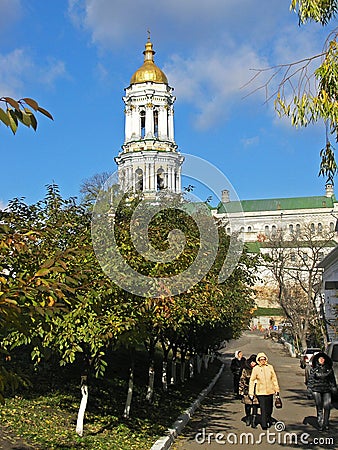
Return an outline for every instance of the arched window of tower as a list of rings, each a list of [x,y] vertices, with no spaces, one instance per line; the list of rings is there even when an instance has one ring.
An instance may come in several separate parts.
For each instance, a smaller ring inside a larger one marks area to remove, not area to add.
[[[135,190],[138,191],[143,191],[143,173],[142,169],[138,168],[135,172]]]
[[[161,168],[157,170],[157,190],[163,190],[165,188],[164,179],[164,170]]]
[[[158,111],[159,110],[155,109],[153,115],[154,113],[154,120],[153,118],[154,124],[154,135],[157,139],[158,135]]]
[[[145,137],[145,133],[146,127],[145,128],[146,122],[146,114],[144,110],[143,109],[140,113],[140,135],[142,139]]]

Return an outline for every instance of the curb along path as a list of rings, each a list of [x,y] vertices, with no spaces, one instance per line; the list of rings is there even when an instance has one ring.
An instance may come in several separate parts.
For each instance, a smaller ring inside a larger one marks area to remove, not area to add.
[[[218,380],[224,369],[224,364],[222,364],[221,368],[207,388],[203,390],[195,401],[176,421],[168,431],[168,435],[158,439],[155,443],[151,448],[151,450],[165,450],[169,449],[174,442],[175,438],[180,434],[193,415],[195,411],[200,405],[201,403],[209,393],[214,386]]]
[[[306,398],[306,388],[304,382],[304,370],[299,367],[299,359],[290,357],[282,345],[274,342],[269,339],[264,339],[264,335],[247,331],[239,340],[230,342],[222,352],[222,357],[225,367],[213,389],[205,400],[196,411],[194,415],[171,447],[162,447],[174,450],[219,450],[231,446],[238,448],[258,448],[262,450],[280,447],[284,449],[309,448],[317,450],[322,448],[333,449],[338,448],[338,404],[333,405],[331,412],[330,430],[326,432],[319,432],[316,427],[316,414],[314,401]],[[242,350],[245,357],[249,357],[253,353],[264,352],[268,355],[269,361],[275,368],[280,385],[283,408],[279,410],[274,409],[273,415],[279,425],[264,432],[259,424],[257,430],[246,426],[243,420],[244,416],[244,407],[240,400],[235,399],[232,390],[232,375],[229,369],[230,362],[234,353],[238,349]]]

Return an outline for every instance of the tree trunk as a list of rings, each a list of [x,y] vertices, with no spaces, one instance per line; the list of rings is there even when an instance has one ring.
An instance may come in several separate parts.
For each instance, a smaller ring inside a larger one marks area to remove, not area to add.
[[[201,373],[202,365],[202,358],[200,354],[197,354],[197,373],[199,374]]]
[[[128,390],[127,397],[125,405],[123,417],[125,418],[129,418],[130,414],[130,410],[132,399],[133,394],[134,378],[134,355],[132,351],[131,354],[131,364],[129,372],[129,377]]]
[[[161,343],[163,354],[162,373],[162,388],[165,393],[168,389],[168,372],[167,374],[168,366],[168,358],[170,349],[170,345],[166,346],[164,339],[161,339]]]
[[[149,376],[148,387],[147,391],[146,400],[150,403],[151,403],[153,399],[154,389],[155,371],[153,364],[154,363],[150,363],[149,368]]]
[[[204,354],[203,357],[204,368],[207,370],[208,369],[209,361],[209,356],[208,354]]]
[[[186,356],[186,352],[185,350],[181,350],[181,360],[180,375],[180,379],[183,384],[185,381],[185,376],[186,360],[185,361]]]
[[[163,360],[162,367],[162,387],[164,392],[166,392],[168,390],[167,375],[167,361]]]
[[[146,396],[146,400],[150,403],[152,402],[153,398],[154,391],[155,371],[154,357],[155,355],[155,341],[154,339],[150,339],[149,346],[148,345],[149,361],[149,369],[148,374],[149,372],[148,387]]]
[[[171,385],[175,385],[177,380],[177,345],[175,344],[173,344],[172,348],[173,354],[171,368],[171,376],[170,383]]]
[[[76,433],[80,436],[84,435],[83,434],[83,428],[84,416],[87,404],[88,396],[88,392],[87,375],[85,375],[81,377],[81,389],[82,397],[78,413],[76,429]]]
[[[191,380],[194,376],[194,356],[190,356],[189,361],[189,377]]]

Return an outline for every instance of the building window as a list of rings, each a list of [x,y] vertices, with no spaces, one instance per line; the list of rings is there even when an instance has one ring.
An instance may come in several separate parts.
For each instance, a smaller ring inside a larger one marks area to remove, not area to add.
[[[267,224],[265,227],[265,235],[267,235],[268,237],[269,233],[269,227]]]
[[[154,110],[154,136],[157,137],[158,137],[158,111],[156,110]]]
[[[252,227],[250,226],[248,226],[248,232],[251,232],[252,231]]]
[[[141,138],[144,138],[145,136],[145,112],[143,109],[140,114],[140,122],[141,134]]]
[[[135,190],[138,191],[143,191],[143,173],[142,169],[138,168],[135,172]]]
[[[275,225],[272,225],[272,235],[275,236],[277,232],[277,229]]]
[[[302,258],[305,263],[308,259],[308,254],[304,252],[303,251]]]
[[[320,223],[318,223],[318,233],[322,233],[323,229],[322,224]]]
[[[157,190],[161,190],[164,189],[164,171],[161,167],[157,172]]]
[[[229,226],[226,230],[227,234],[230,235],[231,233],[231,229]]]
[[[300,231],[300,224],[296,224],[296,234],[299,235]]]
[[[326,281],[325,284],[325,290],[337,290],[338,288],[338,281]]]
[[[290,255],[290,259],[293,263],[294,262],[296,261],[296,257],[295,253],[292,252]]]
[[[315,224],[313,223],[312,222],[310,226],[311,232],[311,233],[315,233]]]
[[[330,232],[334,232],[335,230],[335,224],[332,222],[330,222]]]
[[[241,227],[240,230],[241,233],[244,233],[244,227]]]
[[[293,234],[294,230],[293,224],[290,224],[289,227],[289,233],[292,234]]]
[[[322,261],[324,258],[324,252],[319,252],[318,257],[319,261]]]

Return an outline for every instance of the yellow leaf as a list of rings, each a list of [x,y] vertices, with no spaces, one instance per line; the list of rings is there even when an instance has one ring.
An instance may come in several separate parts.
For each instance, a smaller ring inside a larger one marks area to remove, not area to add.
[[[47,268],[43,268],[39,270],[38,269],[38,273],[37,271],[34,276],[37,277],[48,275],[47,274],[51,271]]]

